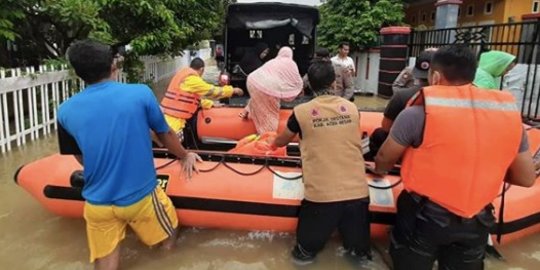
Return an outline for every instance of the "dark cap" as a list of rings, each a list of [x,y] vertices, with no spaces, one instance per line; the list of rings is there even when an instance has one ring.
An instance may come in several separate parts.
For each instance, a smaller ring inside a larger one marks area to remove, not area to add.
[[[417,79],[427,79],[428,77],[428,72],[431,65],[431,61],[433,56],[436,52],[432,50],[425,50],[420,53],[416,59],[416,62],[414,68],[412,72],[414,77]]]

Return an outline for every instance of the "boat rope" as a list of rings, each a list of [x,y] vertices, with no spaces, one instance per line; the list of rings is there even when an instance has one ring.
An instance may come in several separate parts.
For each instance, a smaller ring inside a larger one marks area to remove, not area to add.
[[[285,180],[293,181],[297,180],[302,179],[303,175],[304,174],[297,175],[299,176],[289,177],[285,176],[280,174],[274,170],[268,165],[267,168],[270,172],[276,176]]]
[[[222,161],[216,162],[216,165],[213,167],[209,169],[198,169],[200,173],[201,172],[205,173],[213,171],[219,167],[222,163]]]
[[[263,165],[258,169],[252,172],[247,173],[243,172],[240,171],[234,168],[225,162],[221,162],[225,167],[234,172],[240,175],[245,176],[251,176],[255,175],[259,173],[265,168],[266,168],[266,165]]]
[[[265,159],[265,163],[261,167],[257,169],[252,172],[243,172],[233,167],[224,161],[224,157],[222,157],[221,160],[217,161],[215,166],[211,168],[207,169],[199,169],[199,171],[204,173],[211,172],[217,169],[221,165],[225,166],[228,169],[240,175],[245,176],[251,176],[255,175],[259,173],[266,168],[274,175],[284,180],[291,181],[295,181],[303,178],[303,173],[296,176],[289,177],[281,174],[274,170],[268,163],[268,159]],[[400,180],[393,184],[386,186],[377,186],[368,184],[368,186],[375,189],[382,190],[391,189],[403,183],[401,178]],[[155,168],[157,170],[162,169],[169,166],[174,163],[178,159],[173,159],[168,162]],[[510,188],[510,185],[505,187],[505,191]]]
[[[402,183],[402,179],[400,179],[400,180],[393,184],[388,186],[376,186],[369,184],[367,185],[370,187],[375,189],[382,190],[391,189],[397,186]]]

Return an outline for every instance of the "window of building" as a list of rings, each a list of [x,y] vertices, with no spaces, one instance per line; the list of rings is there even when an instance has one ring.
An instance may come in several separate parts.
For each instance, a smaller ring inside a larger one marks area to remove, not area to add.
[[[417,16],[413,15],[411,21],[413,22],[411,23],[416,23],[416,17]]]
[[[484,14],[489,15],[491,15],[493,12],[493,2],[491,1],[489,1],[485,3],[484,10]]]
[[[533,0],[532,13],[539,13],[540,11],[540,0],[535,0],[534,2]]]
[[[425,22],[427,17],[425,12],[424,14],[423,12],[422,17],[422,22]]]
[[[435,12],[432,12],[431,15],[431,21],[435,21]]]
[[[468,6],[467,9],[467,15],[468,17],[472,17],[474,14],[474,4],[473,6],[472,4]]]

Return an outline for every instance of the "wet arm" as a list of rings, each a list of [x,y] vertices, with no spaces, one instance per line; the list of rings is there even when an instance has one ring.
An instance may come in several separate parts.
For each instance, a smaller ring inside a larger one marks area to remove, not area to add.
[[[376,167],[375,169],[377,173],[385,174],[388,171],[393,168],[394,164],[399,160],[405,151],[406,147],[400,144],[393,139],[390,135],[383,144],[379,150],[375,159]]]
[[[232,96],[234,92],[233,87],[229,85],[227,86],[221,87],[210,84],[204,81],[201,77],[197,76],[190,76],[183,83],[182,88],[187,90],[188,92],[199,95],[199,96],[209,98],[216,99],[227,98]]]
[[[377,173],[384,173],[391,169],[394,165],[402,156],[407,148],[407,147],[418,144],[422,135],[423,125],[425,118],[423,108],[415,106],[406,109],[397,117],[391,129],[388,137],[379,150],[375,159]]]
[[[523,132],[519,152],[511,164],[507,171],[505,182],[516,185],[526,187],[532,186],[535,182],[536,178],[535,165],[530,152],[527,134],[524,130]]]
[[[162,144],[167,148],[169,152],[176,156],[179,159],[183,159],[187,156],[188,152],[181,144],[180,141],[177,136],[172,129],[170,129],[166,132],[162,133],[156,133],[157,136]]]
[[[273,146],[278,147],[282,147],[288,145],[288,143],[290,143],[296,135],[297,134],[291,131],[287,128],[284,129],[276,138],[273,143]]]
[[[518,154],[508,169],[506,177],[505,182],[515,185],[526,187],[531,187],[535,182],[536,177],[533,162],[530,151],[528,151]]]

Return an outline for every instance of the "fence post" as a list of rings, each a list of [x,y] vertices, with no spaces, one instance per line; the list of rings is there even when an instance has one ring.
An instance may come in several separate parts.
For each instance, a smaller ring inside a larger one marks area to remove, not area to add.
[[[378,91],[378,95],[382,97],[389,98],[393,95],[392,84],[401,71],[407,66],[408,60],[408,47],[411,30],[409,27],[386,27],[381,29],[382,41],[380,53],[381,53],[379,68]]]

